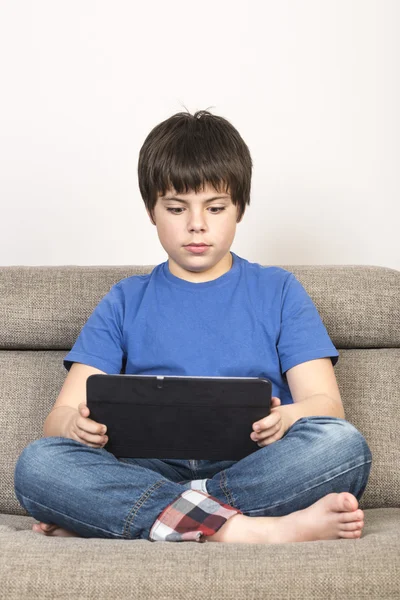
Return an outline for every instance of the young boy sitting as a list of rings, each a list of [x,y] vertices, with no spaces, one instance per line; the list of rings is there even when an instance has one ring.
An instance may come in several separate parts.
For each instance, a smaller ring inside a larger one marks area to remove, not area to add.
[[[250,199],[252,162],[247,145],[229,121],[201,110],[193,115],[180,112],[156,126],[147,137],[139,154],[139,186],[149,217],[169,258],[147,274],[128,277],[116,283],[95,308],[63,362],[69,374],[44,425],[44,437],[29,444],[18,459],[15,471],[15,493],[22,506],[39,522],[32,530],[48,535],[175,541],[274,543],[360,537],[365,520],[357,504],[367,486],[372,456],[363,435],[347,422],[333,368],[339,356],[309,295],[290,271],[250,262],[229,250]],[[106,426],[91,419],[86,403],[86,379],[93,373],[250,377],[266,377],[273,383],[272,413],[254,423],[250,436],[259,449],[239,461],[120,458],[105,450]]]

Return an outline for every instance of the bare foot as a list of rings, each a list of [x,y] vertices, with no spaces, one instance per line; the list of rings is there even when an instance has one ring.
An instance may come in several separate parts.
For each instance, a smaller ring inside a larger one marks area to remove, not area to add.
[[[225,524],[212,536],[205,537],[205,541],[216,541],[240,543],[279,543],[324,540],[343,538],[351,539],[360,538],[364,522],[364,512],[358,508],[358,502],[354,495],[347,492],[328,494],[307,508],[282,517],[251,517],[243,515],[236,515],[227,520]]]
[[[38,533],[48,536],[71,537],[82,537],[77,534],[73,532],[60,527],[54,524],[48,524],[41,522],[40,523],[36,523],[32,526],[32,530]]]

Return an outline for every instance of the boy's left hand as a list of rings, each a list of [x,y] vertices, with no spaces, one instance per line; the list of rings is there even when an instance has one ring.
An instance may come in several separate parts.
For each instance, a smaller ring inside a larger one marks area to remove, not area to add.
[[[263,447],[281,439],[288,429],[290,425],[286,422],[284,407],[280,407],[281,402],[279,398],[275,397],[272,397],[271,413],[266,417],[253,423],[253,431],[250,436],[253,441],[257,441],[258,447]],[[259,427],[259,431],[257,431],[257,427]]]

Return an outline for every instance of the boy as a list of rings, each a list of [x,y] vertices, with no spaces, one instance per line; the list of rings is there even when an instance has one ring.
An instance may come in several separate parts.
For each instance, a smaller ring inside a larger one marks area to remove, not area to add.
[[[333,368],[339,357],[312,301],[294,275],[284,269],[251,263],[230,251],[237,227],[250,200],[252,162],[248,148],[231,123],[204,110],[194,114],[178,113],[155,127],[146,139],[139,156],[139,184],[149,217],[169,258],[149,274],[129,277],[117,283],[95,308],[63,362],[69,372],[57,400],[44,425],[44,437],[25,448],[15,468],[15,492],[22,506],[41,523],[32,529],[48,535],[67,535],[160,541],[214,541],[254,543],[274,543],[360,537],[364,523],[358,503],[366,487],[372,458],[364,437],[346,419]],[[273,407],[270,415],[254,423],[250,437],[260,449],[239,461],[225,461],[117,458],[103,448],[107,440],[104,425],[91,420],[85,397],[86,378],[93,373],[123,373],[143,374],[268,377],[273,383]]]

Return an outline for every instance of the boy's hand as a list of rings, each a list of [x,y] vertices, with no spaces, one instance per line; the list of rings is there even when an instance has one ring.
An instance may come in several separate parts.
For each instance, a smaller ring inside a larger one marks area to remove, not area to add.
[[[272,397],[272,404],[271,413],[266,417],[254,423],[253,424],[253,431],[250,436],[253,441],[257,441],[258,447],[263,447],[281,439],[288,429],[289,425],[286,421],[285,416],[284,407],[280,407],[281,402],[279,398],[275,397]]]
[[[94,448],[101,448],[108,442],[108,436],[105,435],[107,427],[89,418],[90,411],[85,403],[80,403],[78,407],[78,411],[73,415],[68,424],[67,429],[67,437],[69,437]]]

